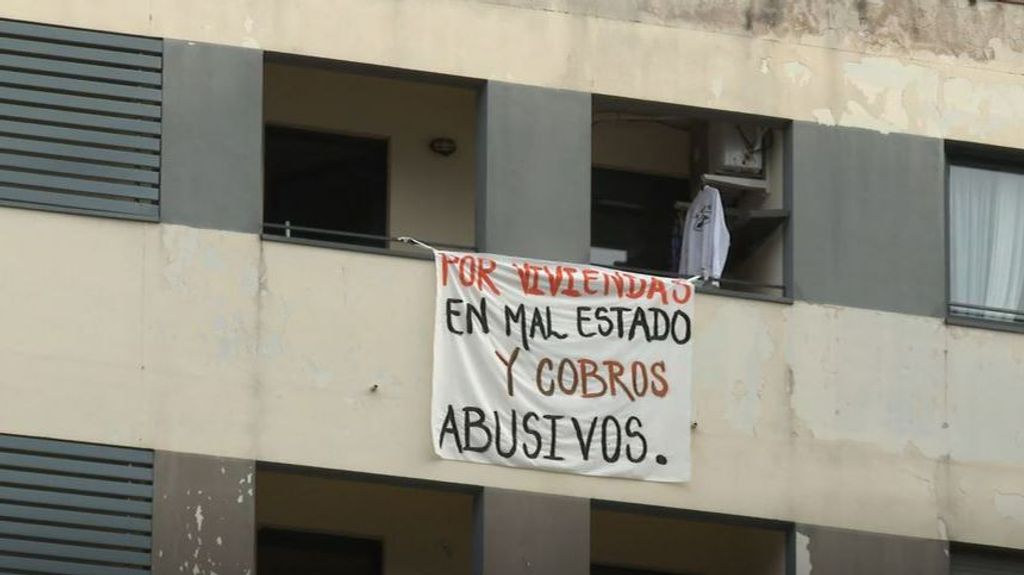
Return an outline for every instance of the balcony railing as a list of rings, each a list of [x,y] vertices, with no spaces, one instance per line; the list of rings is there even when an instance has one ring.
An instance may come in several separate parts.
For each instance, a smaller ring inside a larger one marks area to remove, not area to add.
[[[425,249],[420,252],[403,250],[399,252],[391,246],[396,243],[404,243],[403,236],[380,235],[293,225],[287,222],[282,224],[267,222],[263,223],[264,237],[321,246],[366,251],[373,253],[386,253],[407,256],[430,258],[430,254]],[[423,241],[433,247],[461,251],[476,251],[476,246],[430,241]]]
[[[970,321],[982,322],[991,324],[1000,323],[1012,326],[1016,329],[1024,330],[1024,310],[994,307],[958,302],[949,303],[949,313],[951,318],[958,318]]]

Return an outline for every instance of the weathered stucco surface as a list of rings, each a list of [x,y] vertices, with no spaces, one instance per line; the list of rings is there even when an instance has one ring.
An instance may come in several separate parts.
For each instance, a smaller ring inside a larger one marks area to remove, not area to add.
[[[1020,147],[1024,146],[1024,5],[981,0],[466,0],[335,0],[312,2],[277,0],[154,0],[145,3],[132,0],[6,0],[0,7],[0,16],[153,36],[226,44],[410,69],[651,100],[847,126]]]
[[[790,306],[711,296],[697,298],[694,405],[698,426],[693,439],[693,482],[662,484],[548,473],[438,460],[430,448],[429,417],[433,272],[430,262],[260,241],[251,235],[0,208],[0,313],[6,328],[0,331],[0,431],[321,467],[718,512],[913,536],[1024,548],[1024,443],[1019,406],[1024,404],[1024,350],[1020,335],[947,326],[941,320],[865,310],[797,303]]]
[[[833,48],[864,52],[904,53],[927,52],[943,56],[963,57],[985,62],[1010,56],[1013,51],[1018,59],[1024,55],[1024,9],[990,0],[482,0],[496,4],[635,22],[754,36],[768,36],[780,40],[827,45]]]

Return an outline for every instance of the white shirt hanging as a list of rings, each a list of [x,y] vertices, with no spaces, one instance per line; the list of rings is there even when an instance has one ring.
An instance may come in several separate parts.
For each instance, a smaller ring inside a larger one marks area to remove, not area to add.
[[[685,218],[680,256],[679,272],[685,276],[697,276],[719,278],[725,266],[730,246],[730,234],[726,226],[724,210],[719,190],[710,186],[704,186],[690,206]]]

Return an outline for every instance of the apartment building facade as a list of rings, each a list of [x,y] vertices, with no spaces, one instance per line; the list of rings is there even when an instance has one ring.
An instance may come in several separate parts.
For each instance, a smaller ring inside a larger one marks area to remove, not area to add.
[[[534,0],[152,0],[7,0],[0,5],[0,537],[0,573],[382,573],[959,574],[1024,572],[1024,5],[1012,1]],[[595,265],[678,278],[673,227],[703,184],[721,189],[733,245],[725,271],[699,287],[695,298],[690,481],[666,483],[566,474],[441,460],[431,447],[430,415],[435,279],[430,252],[397,241],[408,236],[439,247]]]

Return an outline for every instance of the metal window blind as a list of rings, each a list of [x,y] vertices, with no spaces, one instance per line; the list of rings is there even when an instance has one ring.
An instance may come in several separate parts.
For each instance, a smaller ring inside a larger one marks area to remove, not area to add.
[[[71,575],[141,575],[150,573],[151,530],[153,485],[153,453],[149,451],[0,434],[0,573],[22,572]]]
[[[162,40],[73,29],[0,19],[0,200],[20,204],[153,218],[158,216],[160,170],[162,87]]]

